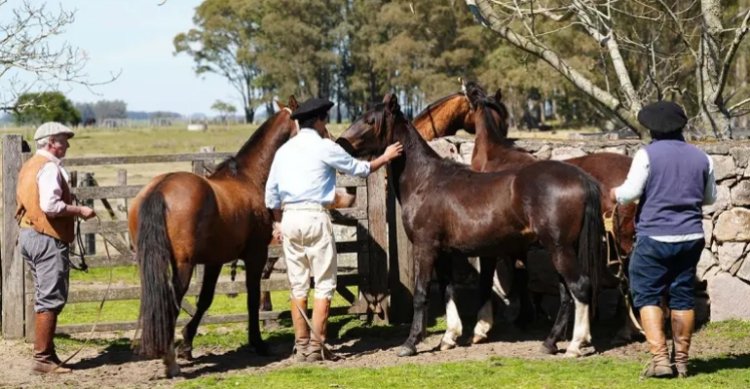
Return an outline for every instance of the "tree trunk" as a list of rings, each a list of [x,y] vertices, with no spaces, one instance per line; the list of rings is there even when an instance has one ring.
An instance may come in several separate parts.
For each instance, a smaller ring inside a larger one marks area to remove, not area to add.
[[[245,117],[246,123],[250,124],[253,123],[255,111],[254,110],[251,106],[248,105],[244,107]]]
[[[701,6],[703,21],[703,30],[701,36],[699,55],[699,65],[696,71],[699,82],[697,83],[698,95],[701,100],[701,116],[702,132],[706,135],[712,135],[719,139],[731,139],[731,124],[729,114],[726,109],[723,98],[721,94],[723,87],[720,80],[723,64],[722,57],[722,39],[721,35],[724,29],[721,19],[721,6],[719,0],[701,0]]]

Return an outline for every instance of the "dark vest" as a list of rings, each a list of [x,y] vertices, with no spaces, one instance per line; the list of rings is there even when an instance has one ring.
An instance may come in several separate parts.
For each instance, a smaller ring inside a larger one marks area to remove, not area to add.
[[[16,216],[19,220],[20,226],[29,227],[42,234],[48,235],[65,242],[70,243],[74,241],[74,224],[75,218],[71,216],[50,218],[41,210],[39,199],[39,187],[37,181],[37,175],[42,168],[49,160],[45,157],[37,154],[24,163],[19,173],[17,189],[17,207]],[[67,184],[60,174],[58,177],[62,190],[61,200],[67,204],[71,204],[72,200],[71,192]]]
[[[698,148],[680,140],[658,140],[645,147],[649,160],[649,173],[643,193],[640,200],[636,222],[636,235],[643,236],[681,235],[703,233],[702,222],[702,206],[709,170],[709,163],[706,154]]]

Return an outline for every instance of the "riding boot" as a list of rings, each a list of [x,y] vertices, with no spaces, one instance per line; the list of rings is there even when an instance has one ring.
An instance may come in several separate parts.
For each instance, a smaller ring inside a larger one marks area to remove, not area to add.
[[[307,309],[307,298],[295,299],[291,299],[291,313],[295,336],[295,343],[293,351],[293,360],[296,362],[305,362],[308,353],[308,349],[310,341],[310,334],[307,322],[298,308],[298,307],[303,309],[306,315]]]
[[[645,333],[652,359],[645,371],[642,373],[642,377],[667,378],[674,376],[670,363],[668,350],[664,330],[664,313],[660,306],[645,306],[640,309],[640,314],[643,328]]]
[[[671,325],[673,337],[673,357],[678,378],[683,378],[687,377],[688,373],[687,365],[692,334],[694,329],[694,310],[672,310],[671,315]]]
[[[325,343],[327,331],[327,324],[330,308],[331,300],[323,298],[325,299],[315,299],[314,304],[312,323],[313,325],[313,332],[308,351],[307,362],[313,362],[320,361],[326,359],[326,353]]]
[[[57,312],[46,311],[37,313],[35,319],[35,335],[34,350],[32,370],[35,373],[45,374],[46,373],[68,373],[72,370],[63,366],[55,351],[54,342],[54,337],[57,319]]]

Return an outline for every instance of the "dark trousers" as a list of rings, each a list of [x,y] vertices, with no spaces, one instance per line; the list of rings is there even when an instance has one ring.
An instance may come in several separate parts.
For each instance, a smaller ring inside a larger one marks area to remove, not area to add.
[[[695,304],[694,287],[696,267],[705,244],[704,239],[670,243],[657,241],[646,236],[638,236],[631,258],[629,269],[631,288],[635,308],[652,305],[660,305],[662,296],[667,295],[669,308],[676,310],[686,310],[693,309]]]

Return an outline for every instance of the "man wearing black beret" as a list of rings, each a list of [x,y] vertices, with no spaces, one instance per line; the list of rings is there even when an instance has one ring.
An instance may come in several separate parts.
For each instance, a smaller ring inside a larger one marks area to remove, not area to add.
[[[645,106],[638,114],[638,121],[650,130],[653,141],[635,154],[626,182],[609,193],[612,200],[624,204],[639,200],[636,222],[636,243],[630,260],[629,273],[634,306],[639,310],[642,324],[653,360],[643,373],[644,377],[668,378],[673,376],[686,377],[689,347],[694,326],[694,280],[697,264],[705,244],[702,223],[702,205],[712,204],[717,196],[712,160],[706,153],[684,141],[682,131],[687,122],[686,114],[680,106],[672,102],[661,101]],[[671,313],[674,371],[671,363],[664,330],[664,313],[661,307],[662,297],[666,297]]]
[[[334,104],[326,99],[315,98],[303,102],[291,117],[299,121],[300,131],[276,152],[266,186],[265,203],[274,213],[274,237],[282,241],[288,276],[291,287],[291,312],[295,334],[294,360],[298,362],[312,362],[324,359],[325,341],[330,302],[336,287],[337,264],[335,243],[331,221],[326,208],[334,201],[336,171],[355,176],[365,177],[401,154],[403,148],[398,142],[389,146],[381,156],[369,162],[356,160],[338,145],[329,139],[326,124],[329,110]],[[312,321],[313,339],[300,310],[306,310],[311,274],[315,283],[315,296]]]

